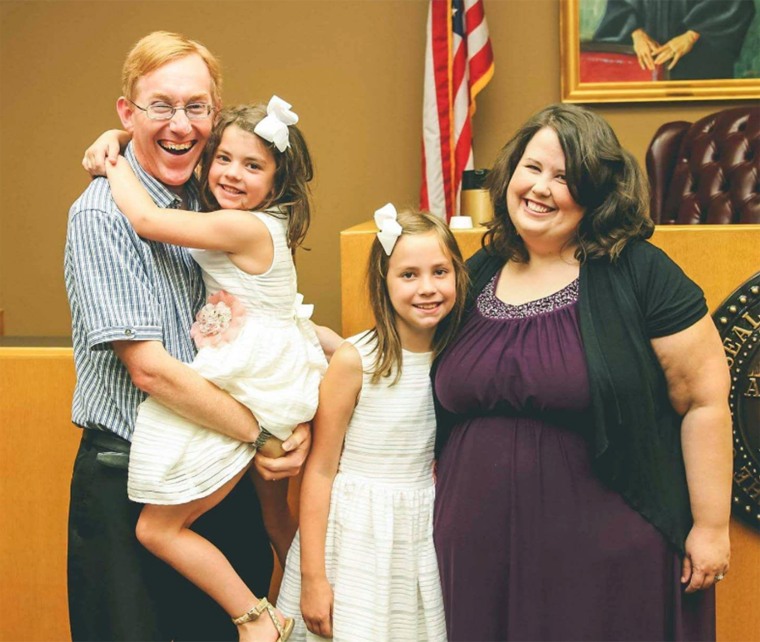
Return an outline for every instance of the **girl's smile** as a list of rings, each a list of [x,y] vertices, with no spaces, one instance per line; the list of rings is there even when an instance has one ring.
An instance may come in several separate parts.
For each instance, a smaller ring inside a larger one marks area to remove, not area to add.
[[[222,209],[250,210],[257,209],[273,191],[276,162],[270,148],[256,135],[246,131],[235,125],[231,125],[225,129],[209,170],[208,180],[210,189]]]
[[[432,232],[425,234],[402,235],[398,240],[389,261],[387,281],[389,296],[396,315],[396,325],[404,348],[415,351],[426,342],[428,347],[438,325],[451,310],[456,300],[455,274],[452,262],[436,234]]]

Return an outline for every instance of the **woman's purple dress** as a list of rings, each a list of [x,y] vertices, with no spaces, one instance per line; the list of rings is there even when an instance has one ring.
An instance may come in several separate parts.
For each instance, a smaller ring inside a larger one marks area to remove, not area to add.
[[[680,558],[657,529],[597,479],[592,470],[587,434],[590,429],[590,393],[577,313],[578,280],[549,297],[517,306],[506,305],[494,296],[496,276],[478,297],[478,303],[456,339],[441,358],[435,381],[435,391],[443,407],[458,417],[438,462],[434,533],[442,583],[449,640],[679,640],[714,639],[714,591],[685,595],[680,582]]]

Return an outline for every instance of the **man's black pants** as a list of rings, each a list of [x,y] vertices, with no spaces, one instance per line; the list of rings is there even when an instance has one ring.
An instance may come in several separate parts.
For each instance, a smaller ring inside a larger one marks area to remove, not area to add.
[[[110,433],[85,430],[72,475],[69,521],[68,563],[69,614],[73,640],[238,640],[237,631],[227,615],[214,601],[149,552],[135,538],[135,527],[142,505],[129,501],[127,494],[127,461],[128,443]],[[193,529],[218,546],[254,593],[260,596],[267,595],[273,566],[272,554],[263,525],[259,503],[250,480],[245,476],[228,497],[194,524]]]

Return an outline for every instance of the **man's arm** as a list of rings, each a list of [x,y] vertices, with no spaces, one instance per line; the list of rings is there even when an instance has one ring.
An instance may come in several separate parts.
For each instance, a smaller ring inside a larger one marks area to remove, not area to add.
[[[115,341],[111,343],[115,352],[127,369],[134,385],[180,415],[203,426],[241,441],[252,442],[258,437],[260,429],[255,418],[249,409],[217,386],[202,377],[190,367],[170,356],[159,341]],[[300,424],[283,444],[286,454],[277,458],[271,458],[257,452],[255,460],[255,467],[259,475],[266,480],[282,479],[297,475],[306,459],[311,445],[311,424]]]
[[[241,441],[254,442],[260,431],[257,421],[248,408],[199,374],[187,365],[171,357],[159,341],[115,341],[111,343],[116,354],[125,365],[135,386],[178,414],[203,426]]]
[[[253,442],[259,436],[259,427],[253,414],[244,406],[184,363],[169,355],[162,342],[163,335],[159,311],[161,304],[151,272],[144,266],[144,258],[137,250],[136,237],[125,219],[99,207],[90,207],[71,213],[68,233],[72,251],[72,274],[79,297],[83,325],[87,335],[87,350],[93,350],[110,345],[127,370],[133,384],[181,416],[208,428],[242,441]],[[123,340],[125,327],[131,329],[135,339]]]

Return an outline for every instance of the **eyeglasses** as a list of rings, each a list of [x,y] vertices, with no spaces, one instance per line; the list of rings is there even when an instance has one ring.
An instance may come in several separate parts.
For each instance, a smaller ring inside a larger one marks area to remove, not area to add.
[[[126,99],[137,108],[145,112],[148,118],[152,120],[171,120],[177,111],[184,111],[188,120],[203,120],[209,117],[213,110],[212,106],[206,103],[201,102],[188,104],[183,107],[176,107],[163,102],[156,102],[144,107],[140,106],[130,99]]]

